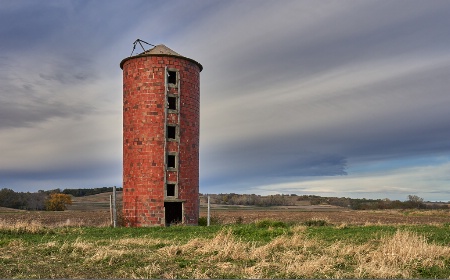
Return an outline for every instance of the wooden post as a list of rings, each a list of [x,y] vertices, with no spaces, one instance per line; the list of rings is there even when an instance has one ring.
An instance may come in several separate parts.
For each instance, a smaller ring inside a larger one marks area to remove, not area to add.
[[[210,226],[210,197],[208,194],[207,199],[208,208],[207,213],[207,226]]]
[[[111,226],[113,226],[113,220],[114,222],[113,213],[113,202],[112,195],[110,195],[110,216]]]
[[[115,228],[117,225],[117,217],[116,200],[116,186],[114,186],[113,189],[113,193],[112,197],[113,203],[112,202],[113,208],[113,227]]]

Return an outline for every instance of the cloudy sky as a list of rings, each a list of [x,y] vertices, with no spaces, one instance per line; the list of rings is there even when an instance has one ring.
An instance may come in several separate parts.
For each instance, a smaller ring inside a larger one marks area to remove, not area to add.
[[[51,1],[0,0],[0,188],[10,188],[19,191],[35,191],[41,189],[122,186],[122,73],[118,63],[131,53],[133,41],[139,38],[153,44],[164,44],[179,53],[196,60],[204,66],[201,76],[201,188],[201,193],[311,194],[325,196],[406,199],[409,194],[419,195],[427,200],[450,201],[450,1],[356,1],[266,1],[262,0],[230,1],[199,0],[195,1],[105,1]]]

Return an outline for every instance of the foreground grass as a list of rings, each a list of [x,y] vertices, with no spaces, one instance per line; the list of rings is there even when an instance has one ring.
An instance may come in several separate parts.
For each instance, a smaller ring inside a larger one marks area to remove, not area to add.
[[[280,222],[262,221],[253,224],[205,227],[133,228],[118,228],[68,227],[48,228],[38,224],[0,224],[0,276],[4,278],[278,278],[450,278],[450,225],[422,226],[333,226],[313,222],[306,225],[291,225]]]

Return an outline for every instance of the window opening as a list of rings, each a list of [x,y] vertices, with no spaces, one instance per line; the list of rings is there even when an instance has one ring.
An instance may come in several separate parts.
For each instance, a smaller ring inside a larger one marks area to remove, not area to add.
[[[168,70],[168,83],[171,84],[176,85],[177,83],[177,72],[175,71]]]
[[[168,96],[168,109],[171,110],[177,110],[177,97],[173,96]]]
[[[170,197],[174,197],[176,196],[175,193],[175,184],[167,184],[166,187],[166,196]]]
[[[176,138],[177,131],[176,126],[172,125],[168,125],[167,128],[167,138],[169,139],[176,140],[177,136]]]
[[[167,158],[167,164],[168,168],[176,168],[176,155],[168,155]]]

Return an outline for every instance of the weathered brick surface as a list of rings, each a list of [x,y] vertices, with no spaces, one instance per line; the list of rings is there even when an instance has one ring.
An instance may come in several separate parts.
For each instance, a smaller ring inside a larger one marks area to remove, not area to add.
[[[124,218],[130,226],[143,226],[164,225],[164,178],[166,174],[167,181],[176,181],[178,171],[178,199],[183,201],[184,222],[188,224],[197,224],[199,212],[198,196],[199,188],[199,113],[200,100],[199,83],[199,74],[201,70],[198,65],[190,60],[175,56],[150,56],[139,56],[126,60],[123,64],[123,208]],[[169,87],[169,93],[179,95],[180,101],[179,114],[167,111],[167,124],[177,124],[179,132],[179,146],[177,141],[168,141],[166,146],[167,152],[178,152],[179,167],[177,171],[166,171],[164,164],[166,156],[164,152],[165,137],[165,108],[166,104],[165,87],[165,67],[178,70],[180,79],[180,89]]]

